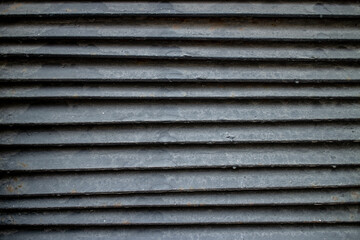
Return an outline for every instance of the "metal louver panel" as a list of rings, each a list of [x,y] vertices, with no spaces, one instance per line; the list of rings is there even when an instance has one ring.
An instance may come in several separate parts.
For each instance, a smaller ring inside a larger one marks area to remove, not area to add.
[[[359,239],[360,166],[360,1],[311,0],[297,1],[284,0],[192,1],[80,1],[1,1],[0,9],[0,239],[206,239]]]

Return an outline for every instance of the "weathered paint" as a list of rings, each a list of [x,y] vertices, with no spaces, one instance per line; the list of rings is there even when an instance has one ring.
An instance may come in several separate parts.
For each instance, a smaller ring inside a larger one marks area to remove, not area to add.
[[[69,2],[65,1],[9,1],[0,3],[0,225],[1,239],[253,239],[359,239],[360,167],[360,48],[359,41],[360,7],[358,1],[244,1],[171,1],[166,2],[140,1]]]

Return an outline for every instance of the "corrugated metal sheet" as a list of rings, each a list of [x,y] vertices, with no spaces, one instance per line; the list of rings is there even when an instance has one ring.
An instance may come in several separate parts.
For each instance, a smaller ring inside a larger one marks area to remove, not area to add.
[[[3,1],[0,5],[0,211],[0,238],[5,239],[292,239],[359,239],[360,165],[360,1],[277,1],[210,1],[184,1],[161,2],[147,1],[45,1]]]

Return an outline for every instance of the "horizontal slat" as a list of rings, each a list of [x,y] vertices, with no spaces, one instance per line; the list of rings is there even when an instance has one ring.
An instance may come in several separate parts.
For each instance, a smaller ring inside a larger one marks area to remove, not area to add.
[[[60,102],[56,102],[8,103],[4,106],[0,107],[0,125],[28,124],[32,125],[55,124],[78,124],[123,123],[175,122],[263,122],[270,121],[274,122],[285,121],[316,121],[323,120],[327,121],[336,120],[360,120],[360,100],[327,101],[323,100],[302,101],[274,101],[270,100],[260,101],[203,101],[172,101],[168,100],[165,104],[163,101],[109,101],[64,101]]]
[[[43,226],[60,225],[111,225],[115,224],[120,225],[137,225],[141,224],[148,225],[152,225],[207,224],[229,224],[290,223],[351,223],[360,222],[359,206],[329,206],[313,207],[283,207],[274,209],[269,207],[219,208],[201,208],[191,209],[187,208],[179,209],[130,209],[100,210],[64,211],[60,212],[56,211],[9,213],[0,213],[0,225],[15,225],[19,226],[24,225],[39,225]]]
[[[63,173],[20,175],[3,176],[0,180],[0,196],[18,196],[51,195],[64,194],[71,195],[100,193],[98,194],[143,192],[192,191],[207,191],[273,189],[305,188],[350,187],[359,186],[360,178],[360,168],[353,168],[311,168],[305,169],[287,168],[277,169],[266,168],[254,169],[239,169],[235,170],[223,169],[193,170],[169,170],[145,171],[101,172],[82,173],[78,172]]]
[[[289,84],[281,83],[263,84],[253,83],[249,84],[243,83],[204,83],[200,84],[188,83],[183,84],[175,83],[140,83],[134,83],[130,84],[126,83],[72,83],[42,84],[36,83],[24,84],[12,84],[0,85],[0,99],[18,100],[27,99],[322,99],[349,99],[360,98],[360,85],[356,84]]]
[[[11,1],[0,4],[0,16],[9,16],[13,17],[18,16],[122,16],[137,15],[144,16],[243,16],[255,16],[266,17],[270,16],[315,17],[360,17],[360,8],[357,1],[350,2],[346,1],[246,1],[213,1],[169,1],[165,2],[155,1],[138,1],[134,2],[128,1],[76,2],[66,2],[46,1],[41,3],[21,1]]]
[[[93,196],[51,197],[15,198],[14,199],[8,198],[0,199],[0,210],[13,210],[13,211],[41,209],[45,210],[58,209],[74,209],[117,208],[154,207],[195,207],[218,206],[246,206],[267,205],[274,206],[297,205],[327,205],[350,204],[356,204],[360,203],[360,193],[359,189],[318,189],[314,190],[296,190],[258,191],[220,192],[172,193],[151,194],[109,195],[105,196],[97,195]]]
[[[254,61],[258,60],[297,61],[360,61],[360,46],[357,44],[344,43],[334,44],[319,44],[313,43],[309,44],[293,43],[245,43],[225,42],[221,43],[217,42],[164,42],[160,44],[155,42],[134,42],[92,41],[88,40],[69,43],[34,42],[30,43],[25,42],[21,43],[6,42],[0,43],[0,56],[37,57],[70,57],[93,58],[140,58],[163,59],[208,59],[231,60],[249,60]]]
[[[190,146],[160,146],[156,147],[142,146],[95,147],[89,148],[84,147],[72,148],[19,149],[15,150],[0,150],[0,171],[22,171],[26,172],[39,171],[85,171],[108,170],[145,169],[166,169],[203,168],[236,168],[280,166],[298,167],[305,166],[331,166],[333,167],[345,165],[360,166],[360,145],[356,143],[348,144],[312,144],[261,145],[234,145]]]
[[[7,226],[7,230],[0,230],[0,234],[5,238],[11,240],[19,240],[17,239],[31,240],[35,239],[40,240],[46,240],[50,239],[55,240],[84,239],[107,239],[111,240],[126,239],[148,239],[152,240],[167,239],[181,240],[196,239],[219,239],[230,240],[239,239],[262,240],[288,240],[290,236],[294,240],[334,239],[341,240],[357,240],[360,233],[358,225],[343,224],[339,225],[324,225],[326,224],[305,226],[297,224],[296,226],[292,225],[273,226],[267,225],[254,226],[244,225],[220,226],[204,226],[198,225],[193,227],[191,226],[161,226],[154,226],[148,227],[144,226],[134,227],[112,227],[100,228],[90,227],[86,228],[82,227],[75,228],[64,228],[37,230],[31,230],[21,227],[14,230]]]
[[[95,59],[85,61],[73,59],[49,60],[50,59],[34,60],[18,60],[4,60],[0,61],[0,81],[6,81],[11,82],[20,81],[24,82],[37,81],[47,81],[54,82],[67,81],[76,82],[99,81],[124,82],[128,81],[135,82],[160,82],[162,81],[205,82],[211,81],[216,82],[327,82],[356,82],[360,81],[360,68],[358,64],[335,63],[317,63],[313,64],[305,63],[271,63],[215,62],[193,61],[167,61],[145,60],[141,61],[125,60],[105,60],[99,61]]]
[[[35,19],[30,21],[27,19],[22,19],[11,21],[7,21],[0,24],[0,39],[87,39],[91,38],[102,39],[174,39],[184,40],[186,39],[201,40],[266,40],[289,41],[330,41],[355,41],[360,39],[359,24],[359,20],[349,19],[316,19],[280,18],[268,19],[238,18],[141,18],[84,18],[62,19]]]
[[[48,239],[70,238],[133,239],[141,238],[206,239],[358,239],[360,191],[360,106],[359,102],[360,62],[359,38],[360,8],[359,1],[263,1],[172,1],[168,2],[94,1],[47,1],[41,4],[24,0],[0,3],[0,96],[0,184],[0,238],[35,239],[39,236]]]
[[[67,145],[104,145],[127,144],[167,144],[169,143],[186,144],[239,143],[297,142],[340,141],[353,141],[355,142],[360,140],[360,123],[343,123],[303,123],[299,124],[291,123],[284,123],[280,124],[276,123],[247,124],[243,123],[233,124],[185,124],[162,124],[140,125],[90,126],[67,126],[32,128],[23,129],[19,128],[4,129],[0,131],[0,145],[5,146],[30,145],[28,146]]]

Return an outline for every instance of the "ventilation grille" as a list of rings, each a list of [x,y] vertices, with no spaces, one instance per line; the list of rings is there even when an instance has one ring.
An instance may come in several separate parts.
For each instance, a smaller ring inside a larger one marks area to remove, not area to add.
[[[1,239],[254,239],[359,239],[360,164],[360,5],[358,1],[184,1],[163,2],[145,1],[45,1],[1,2],[0,7],[0,211]]]

